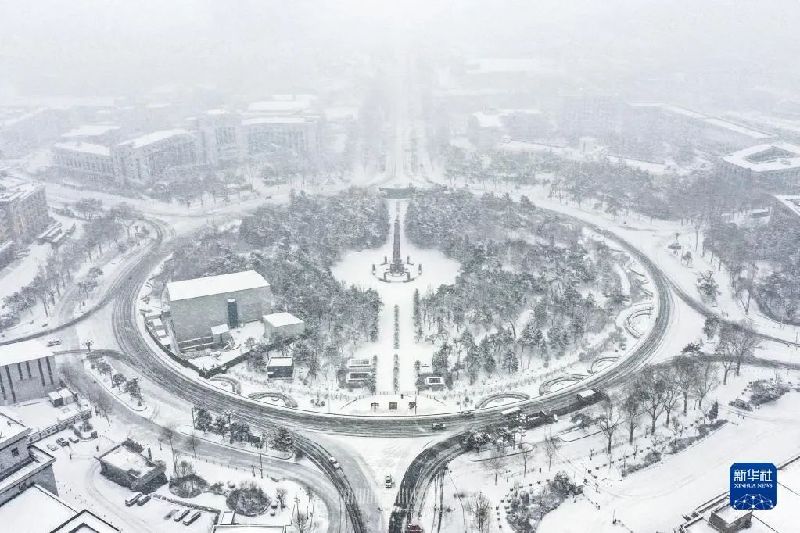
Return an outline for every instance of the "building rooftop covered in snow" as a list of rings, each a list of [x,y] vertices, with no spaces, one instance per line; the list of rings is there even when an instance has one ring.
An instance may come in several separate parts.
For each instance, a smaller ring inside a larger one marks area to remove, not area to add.
[[[54,352],[40,341],[36,340],[30,340],[6,345],[0,347],[0,405],[9,405],[37,398],[45,398],[47,394],[60,388],[59,383]]]
[[[166,286],[173,332],[179,344],[199,340],[196,344],[203,344],[206,338],[210,344],[213,338],[212,329],[225,323],[231,330],[244,323],[262,320],[263,315],[269,311],[271,293],[269,284],[264,277],[252,270],[240,272],[173,282]]]
[[[787,143],[772,143],[752,146],[732,153],[722,158],[724,167],[734,174],[757,179],[766,179],[778,183],[783,183],[797,179],[800,175],[800,146]]]

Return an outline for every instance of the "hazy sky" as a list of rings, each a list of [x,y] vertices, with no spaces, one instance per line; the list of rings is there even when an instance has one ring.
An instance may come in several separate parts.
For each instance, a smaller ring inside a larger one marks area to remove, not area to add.
[[[248,90],[285,78],[289,72],[295,79],[312,81],[317,70],[359,52],[368,55],[389,44],[393,35],[406,34],[420,49],[455,50],[478,55],[518,55],[522,53],[543,55],[577,69],[612,67],[610,73],[622,68],[637,75],[714,72],[737,79],[767,76],[770,82],[788,85],[797,81],[800,52],[800,2],[793,0],[528,0],[524,1],[430,0],[333,0],[235,1],[191,0],[0,0],[0,91],[26,93],[125,94],[168,83],[201,83]]]

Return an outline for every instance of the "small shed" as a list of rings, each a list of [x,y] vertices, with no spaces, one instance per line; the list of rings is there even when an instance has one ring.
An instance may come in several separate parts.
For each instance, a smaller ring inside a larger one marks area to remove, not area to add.
[[[302,320],[287,312],[282,312],[278,313],[274,313],[263,316],[264,330],[264,336],[269,340],[273,340],[283,338],[288,338],[302,334],[305,329],[305,325]]]

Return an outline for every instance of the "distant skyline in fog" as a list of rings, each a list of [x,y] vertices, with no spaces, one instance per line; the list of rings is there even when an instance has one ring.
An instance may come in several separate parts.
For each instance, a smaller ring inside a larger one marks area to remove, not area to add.
[[[0,96],[74,95],[79,96],[134,95],[162,85],[211,85],[232,93],[311,88],[324,72],[339,69],[338,62],[359,55],[364,58],[388,48],[396,35],[405,35],[415,48],[441,56],[453,52],[473,57],[540,56],[563,65],[568,75],[613,85],[666,78],[730,93],[762,83],[784,89],[798,82],[800,3],[789,0],[776,1],[656,2],[627,0],[531,1],[479,2],[475,0],[397,3],[350,0],[313,2],[179,0],[161,1],[85,0],[24,2],[0,0]]]

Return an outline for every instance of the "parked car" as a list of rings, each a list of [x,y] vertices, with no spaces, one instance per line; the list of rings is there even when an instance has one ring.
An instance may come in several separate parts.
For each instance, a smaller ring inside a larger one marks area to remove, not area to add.
[[[135,493],[135,494],[129,497],[125,500],[125,505],[130,507],[137,503],[138,499],[142,496],[142,493]]]
[[[52,443],[48,443],[50,444],[47,444],[47,448],[52,451],[56,451],[60,448],[54,444]]]
[[[736,399],[731,401],[730,400],[729,405],[736,408],[748,411],[752,411],[752,407],[749,403],[739,398]]]
[[[187,526],[191,524],[197,520],[201,515],[201,511],[197,510],[193,513],[187,518],[183,520],[183,524]]]
[[[57,444],[63,447],[69,446],[69,442],[65,439],[63,437],[59,437],[56,441]]]
[[[385,488],[393,488],[394,484],[394,481],[391,475],[387,475],[386,477],[385,475]]]
[[[73,435],[72,434],[69,438],[69,441],[74,444],[74,443],[78,443],[80,440],[77,436]]]
[[[176,508],[172,508],[164,517],[164,519],[167,520],[171,519],[178,511],[178,509]]]
[[[188,509],[183,509],[177,513],[173,519],[176,522],[181,522],[189,514],[190,510]]]
[[[445,425],[442,423],[434,423],[432,426],[432,430],[435,431],[441,431],[445,430]]]
[[[142,506],[149,502],[151,498],[151,494],[143,494],[142,496],[138,498],[137,502],[136,502],[138,506]]]
[[[53,339],[49,341],[48,340],[47,345],[48,347],[52,347],[55,346],[63,344],[61,343],[63,342],[59,339]]]

